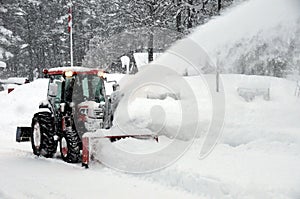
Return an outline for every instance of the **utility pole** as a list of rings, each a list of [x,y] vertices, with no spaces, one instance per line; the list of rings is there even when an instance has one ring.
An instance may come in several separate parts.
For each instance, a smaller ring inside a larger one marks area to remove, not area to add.
[[[220,67],[219,58],[217,58],[217,62],[216,75],[216,92],[219,92],[220,91],[219,87],[220,81]],[[221,0],[218,0],[218,14],[220,14],[221,6]]]
[[[70,0],[69,5],[69,9],[68,24],[68,29],[70,36],[70,62],[72,68],[73,66],[73,37],[72,33],[73,35],[72,24],[73,19],[72,14],[72,0]]]
[[[220,72],[219,63],[219,59],[217,62],[216,77],[216,92],[217,92],[221,91],[219,90],[220,78]]]

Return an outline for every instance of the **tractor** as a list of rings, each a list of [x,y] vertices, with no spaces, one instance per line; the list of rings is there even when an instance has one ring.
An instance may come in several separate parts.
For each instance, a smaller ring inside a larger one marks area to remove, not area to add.
[[[107,80],[104,76],[104,72],[100,70],[81,67],[60,67],[42,71],[46,78],[50,78],[48,87],[47,100],[41,102],[39,106],[39,111],[33,115],[31,127],[17,127],[17,141],[22,141],[26,140],[31,142],[33,153],[38,156],[43,156],[51,159],[55,154],[59,145],[61,156],[63,160],[69,163],[76,163],[81,161],[82,139],[83,134],[87,132],[94,132],[100,129],[107,129],[111,128],[113,119],[113,110],[114,102],[106,95],[105,84]],[[113,88],[118,88],[118,84],[114,83]]]

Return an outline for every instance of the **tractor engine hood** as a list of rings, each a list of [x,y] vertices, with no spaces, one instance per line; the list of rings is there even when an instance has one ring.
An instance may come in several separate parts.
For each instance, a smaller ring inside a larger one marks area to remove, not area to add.
[[[78,105],[79,114],[81,115],[85,115],[90,118],[96,119],[100,119],[104,117],[104,114],[105,104],[97,103],[93,101],[87,101],[79,104]]]
[[[99,129],[102,128],[103,128],[104,124],[105,116],[105,103],[104,105],[101,103],[97,103],[93,101],[87,101],[79,104],[78,105],[78,113],[76,113],[78,116],[77,124],[84,127],[84,132],[94,132]]]

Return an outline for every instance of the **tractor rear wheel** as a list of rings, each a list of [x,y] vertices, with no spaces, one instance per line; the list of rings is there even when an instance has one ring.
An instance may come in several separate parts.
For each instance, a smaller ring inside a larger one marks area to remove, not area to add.
[[[73,131],[66,132],[61,138],[60,143],[60,150],[62,159],[66,162],[71,163],[78,163],[80,160],[80,146],[81,142],[80,138],[78,134],[75,130],[71,130]]]
[[[41,112],[35,114],[32,120],[32,126],[31,141],[33,152],[36,155],[41,155],[48,158],[52,158],[56,152],[57,148],[57,141],[55,141],[54,137],[55,133],[54,128],[54,118],[53,118],[51,113],[47,112]]]

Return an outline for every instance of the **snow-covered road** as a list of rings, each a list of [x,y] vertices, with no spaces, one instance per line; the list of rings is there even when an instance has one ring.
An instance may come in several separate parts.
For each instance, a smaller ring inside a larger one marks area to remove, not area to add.
[[[36,158],[28,151],[16,149],[3,149],[1,146],[0,157],[0,163],[1,177],[0,198],[87,198],[153,198],[158,196],[164,198],[198,198],[186,192],[141,179],[137,176],[131,176],[124,174],[115,172],[110,169],[98,165],[93,168],[88,170],[81,168],[79,164],[75,165],[66,164],[61,159],[52,159]]]

